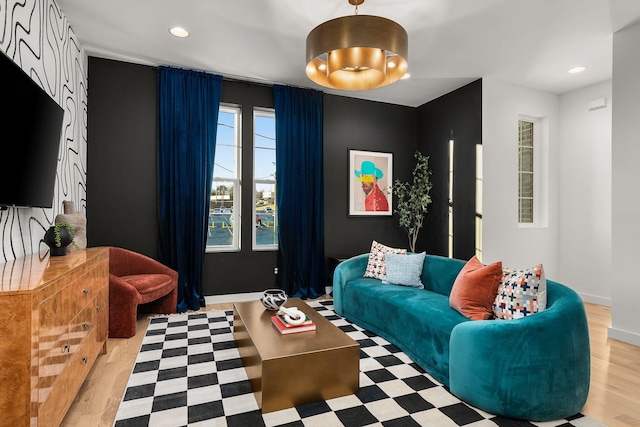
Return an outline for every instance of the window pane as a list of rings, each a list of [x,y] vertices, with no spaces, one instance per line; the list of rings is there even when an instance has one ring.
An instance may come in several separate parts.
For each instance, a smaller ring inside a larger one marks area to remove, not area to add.
[[[275,133],[275,115],[272,114],[268,115],[264,112],[256,112],[254,124],[255,133],[254,138],[255,149],[254,153],[255,157],[254,166],[254,180],[262,180],[266,179],[275,181],[275,173],[276,155],[275,150],[276,146]]]
[[[239,178],[240,143],[239,138],[240,133],[238,128],[240,112],[239,108],[222,105],[219,113],[212,185],[207,236],[207,249],[211,251],[222,250],[239,250],[239,240],[240,229],[234,226],[239,223],[239,205],[241,188]]]
[[[528,199],[521,198],[519,201],[519,223],[533,223],[533,199]]]
[[[533,175],[529,173],[519,173],[519,197],[523,198],[533,198]]]
[[[269,185],[257,183],[255,191],[256,196],[255,211],[256,211],[255,218],[256,223],[255,238],[255,247],[277,245],[277,217],[275,203],[275,193],[274,184]]]
[[[533,172],[533,148],[524,147],[520,147],[519,152],[519,170],[522,171]]]
[[[207,246],[234,246],[234,201],[233,181],[220,181],[214,180],[212,191],[209,218],[209,227],[207,237]]]
[[[255,110],[254,115],[254,204],[255,228],[253,242],[253,249],[277,249],[277,239],[278,221],[276,201],[276,149],[275,126],[275,115],[273,111],[261,110]]]

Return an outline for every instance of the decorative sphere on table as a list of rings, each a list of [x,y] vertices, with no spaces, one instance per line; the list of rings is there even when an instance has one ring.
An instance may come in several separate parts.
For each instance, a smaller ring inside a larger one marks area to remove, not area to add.
[[[266,309],[271,310],[278,310],[283,303],[288,299],[287,294],[283,290],[279,289],[266,289],[260,299],[260,300]]]

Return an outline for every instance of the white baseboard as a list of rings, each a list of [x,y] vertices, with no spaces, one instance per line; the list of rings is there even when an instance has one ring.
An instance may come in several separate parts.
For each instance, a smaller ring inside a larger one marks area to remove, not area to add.
[[[612,303],[611,298],[607,298],[588,294],[580,293],[579,294],[579,295],[584,302],[596,304],[611,307]]]
[[[248,301],[259,300],[262,295],[262,292],[254,292],[250,293],[246,293],[228,294],[221,295],[205,296],[205,301],[207,305],[212,304],[224,303],[241,302]]]
[[[262,295],[262,292],[253,292],[249,293],[245,293],[227,294],[219,295],[205,296],[205,302],[207,305],[212,304],[226,303],[241,302],[248,301],[259,300]],[[326,286],[326,294],[330,294],[332,292],[333,286]]]
[[[640,347],[640,334],[635,333],[618,329],[613,327],[608,327],[608,337],[614,339],[635,345]]]

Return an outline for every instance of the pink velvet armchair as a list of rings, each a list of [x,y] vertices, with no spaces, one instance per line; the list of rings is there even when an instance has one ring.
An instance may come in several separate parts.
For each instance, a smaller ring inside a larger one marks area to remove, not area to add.
[[[177,309],[177,292],[178,273],[172,269],[153,259],[142,254],[118,247],[109,247],[109,338],[127,338],[135,336],[138,308],[145,312],[159,314],[175,313]]]

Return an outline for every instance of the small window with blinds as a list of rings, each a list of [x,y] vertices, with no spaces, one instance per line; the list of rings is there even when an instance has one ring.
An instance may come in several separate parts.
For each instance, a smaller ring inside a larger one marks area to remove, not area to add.
[[[534,122],[523,120],[518,120],[518,222],[522,224],[533,224],[534,220]]]

